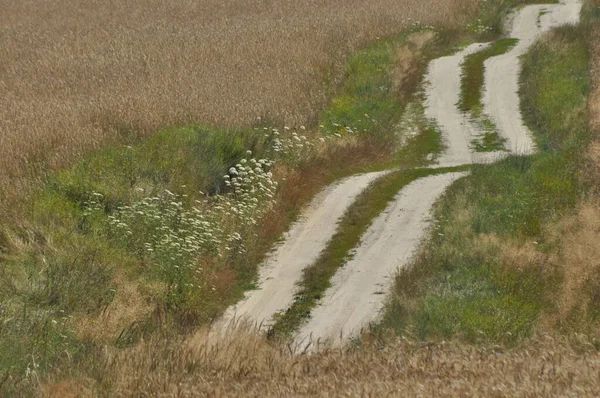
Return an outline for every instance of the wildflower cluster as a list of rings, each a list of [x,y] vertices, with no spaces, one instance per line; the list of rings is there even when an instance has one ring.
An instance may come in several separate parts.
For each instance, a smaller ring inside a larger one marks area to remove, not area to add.
[[[141,188],[137,189],[137,199],[112,211],[107,216],[104,204],[106,200],[100,193],[93,193],[85,205],[84,220],[105,220],[105,232],[109,239],[118,242],[152,269],[158,270],[169,287],[169,294],[181,297],[207,287],[203,276],[206,264],[216,262],[220,263],[231,262],[235,257],[244,255],[253,241],[257,225],[274,204],[277,185],[272,172],[275,162],[285,164],[293,168],[317,155],[321,149],[331,141],[343,137],[337,133],[322,137],[305,135],[305,129],[302,125],[299,129],[283,128],[264,128],[262,132],[271,144],[265,153],[268,157],[254,158],[251,151],[223,174],[221,194],[211,196],[201,193],[197,198],[165,190],[158,194],[148,194]],[[348,127],[346,133],[353,133],[352,129]],[[98,225],[92,221],[89,225]]]
[[[493,28],[494,27],[488,26],[486,26],[481,19],[477,19],[475,22],[467,25],[467,30],[471,32],[479,35],[486,34],[492,32]]]
[[[239,225],[256,225],[257,221],[273,206],[275,191],[278,184],[273,178],[273,174],[270,170],[274,163],[271,159],[250,159],[241,159],[239,163],[228,170],[228,174],[224,176],[224,183],[232,189],[225,197],[225,201],[228,207],[216,206],[213,210],[223,210],[225,213],[220,215],[227,219],[232,219],[233,223]],[[251,155],[250,150],[247,154]]]
[[[108,216],[110,231],[114,237],[127,243],[128,247],[140,258],[148,259],[161,267],[177,268],[184,267],[195,267],[195,260],[202,255],[218,255],[222,245],[224,232],[219,223],[215,221],[199,207],[195,206],[188,208],[184,207],[181,197],[167,190],[164,194],[151,197],[146,197],[128,206],[121,206],[116,213]]]
[[[208,257],[219,258],[235,255],[243,255],[246,250],[245,244],[254,232],[252,228],[272,206],[277,185],[270,170],[274,163],[270,159],[243,159],[236,165],[230,168],[224,177],[224,184],[230,188],[226,194],[209,197],[203,194],[200,199],[190,204],[187,195],[179,195],[168,190],[159,195],[143,197],[127,206],[121,206],[108,217],[108,233],[110,238],[124,243],[128,249],[138,257],[158,267],[170,283],[180,283],[184,280],[189,284],[193,278],[188,277],[202,271],[200,259]],[[97,211],[103,211],[101,204],[102,194],[94,193],[95,200],[88,201],[84,216],[89,217]]]
[[[263,129],[266,137],[271,138],[272,146],[272,157],[278,161],[293,167],[297,166],[302,162],[311,159],[317,153],[316,148],[324,143],[324,139],[309,138],[304,134],[306,129],[304,126],[300,126],[300,132],[287,126],[282,129],[265,127]]]

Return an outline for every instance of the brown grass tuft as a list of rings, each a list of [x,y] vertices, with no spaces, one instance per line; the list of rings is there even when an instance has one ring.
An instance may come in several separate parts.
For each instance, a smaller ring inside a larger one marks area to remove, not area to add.
[[[591,47],[592,63],[591,74],[592,90],[589,97],[588,102],[591,127],[597,132],[600,131],[600,26],[597,26],[593,29],[591,29],[591,36],[588,40],[588,42]]]
[[[66,380],[55,384],[41,387],[40,390],[42,396],[49,398],[92,398],[94,395],[91,390],[84,385],[89,383],[89,380]]]
[[[118,270],[113,282],[115,291],[115,298],[104,308],[101,311],[90,314],[77,314],[72,320],[72,325],[78,336],[82,340],[94,341],[103,344],[107,344],[114,343],[123,330],[135,322],[143,320],[151,314],[155,307],[152,304],[140,291],[139,281],[136,282],[127,278],[122,271]],[[147,281],[143,281],[146,290],[154,289],[159,290],[160,288]]]
[[[590,125],[594,139],[589,146],[586,155],[586,167],[584,177],[591,187],[592,194],[600,197],[600,25],[591,30],[591,36],[587,41],[591,47],[591,91],[588,100],[588,113],[590,120]]]
[[[600,266],[600,203],[587,201],[581,204],[577,211],[572,215],[564,218],[547,233],[559,243],[558,252],[554,255],[553,261],[560,269],[563,276],[562,288],[556,300],[557,306],[557,312],[549,315],[555,324],[559,324],[567,319],[574,309],[580,310],[579,317],[585,318],[585,313],[589,308],[593,298],[589,291],[590,284],[599,284]]]
[[[393,82],[393,87],[395,91],[400,92],[412,83],[419,80],[414,78],[421,70],[419,62],[421,59],[421,51],[425,45],[432,41],[436,37],[436,33],[431,31],[427,31],[418,34],[412,35],[407,43],[398,48],[394,57],[394,66],[390,72]],[[405,90],[411,92],[414,90]]]

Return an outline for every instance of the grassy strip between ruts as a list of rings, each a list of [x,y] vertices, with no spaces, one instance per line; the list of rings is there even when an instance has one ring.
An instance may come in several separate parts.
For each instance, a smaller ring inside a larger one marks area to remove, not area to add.
[[[486,152],[504,150],[504,146],[506,139],[500,136],[495,125],[483,112],[482,97],[483,91],[485,70],[484,65],[485,61],[491,57],[500,55],[506,53],[518,43],[518,39],[510,38],[504,38],[494,42],[488,47],[476,53],[470,55],[466,57],[462,65],[461,86],[461,91],[458,106],[461,111],[469,114],[472,120],[480,129],[481,133],[479,137],[471,141],[474,150],[478,152]]]
[[[484,64],[487,59],[506,53],[518,43],[518,39],[510,38],[504,38],[494,42],[488,47],[476,53],[467,56],[462,65],[461,91],[458,106],[461,111],[466,113],[469,112],[473,118],[481,116],[483,106],[481,101],[484,82],[485,71]]]
[[[470,165],[456,167],[432,169],[422,168],[392,172],[380,178],[361,194],[345,214],[339,225],[336,233],[315,263],[304,270],[303,278],[300,284],[300,290],[296,295],[294,302],[290,308],[276,316],[276,322],[269,331],[268,335],[275,338],[288,337],[309,317],[312,309],[316,306],[326,290],[330,285],[330,281],[335,273],[351,256],[351,250],[357,246],[361,238],[376,217],[380,215],[401,189],[413,181],[427,176],[451,172],[469,170]]]
[[[531,156],[511,156],[497,164],[474,166],[472,174],[453,185],[435,208],[436,230],[413,265],[401,271],[397,278],[380,330],[390,329],[422,339],[446,339],[458,336],[469,341],[488,341],[512,344],[529,335],[543,313],[554,312],[565,275],[559,261],[560,251],[552,226],[562,217],[571,214],[585,194],[586,188],[580,177],[584,153],[590,136],[587,124],[586,105],[588,89],[588,69],[587,26],[558,28],[530,50],[524,58],[521,95],[525,100],[525,117],[529,120],[542,152]]]

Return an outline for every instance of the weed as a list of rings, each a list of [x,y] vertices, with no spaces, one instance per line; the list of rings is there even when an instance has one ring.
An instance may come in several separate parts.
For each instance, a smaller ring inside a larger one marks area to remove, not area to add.
[[[503,137],[501,137],[494,122],[485,116],[482,116],[473,121],[478,125],[481,132],[477,138],[471,141],[471,145],[476,152],[506,151],[505,144],[507,140]]]

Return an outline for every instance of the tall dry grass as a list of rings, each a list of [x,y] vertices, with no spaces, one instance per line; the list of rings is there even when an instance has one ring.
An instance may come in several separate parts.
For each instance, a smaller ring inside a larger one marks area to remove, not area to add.
[[[600,395],[600,355],[587,338],[575,335],[568,338],[539,335],[522,347],[509,350],[496,346],[476,347],[455,342],[428,344],[417,344],[399,339],[384,346],[373,344],[354,350],[333,350],[314,355],[290,355],[285,345],[270,344],[262,337],[245,333],[233,333],[214,342],[203,332],[186,341],[152,341],[143,343],[133,349],[117,353],[109,351],[90,362],[87,376],[72,374],[71,378],[56,383],[48,382],[41,387],[39,395],[50,397],[119,396],[172,397],[213,396],[245,397],[321,396],[406,397],[418,396],[433,397],[535,397],[570,396],[592,397]]]
[[[588,101],[588,114],[590,118],[590,124],[593,135],[593,139],[588,149],[586,166],[585,178],[590,184],[592,189],[592,193],[600,198],[600,26],[597,26],[590,30],[590,37],[588,41],[591,51],[591,67],[590,71],[591,89]],[[600,1],[596,0],[592,3],[600,8]]]
[[[283,124],[311,124],[326,103],[329,90],[339,81],[345,65],[345,55],[378,37],[397,33],[415,21],[451,28],[461,27],[476,11],[481,0],[426,0],[322,1],[266,0],[249,2],[242,0],[166,1],[158,0],[56,0],[0,0],[0,189],[0,203],[16,198],[44,173],[67,164],[87,151],[132,130],[139,136],[150,134],[161,126],[197,122],[205,122],[221,125],[247,125],[255,122],[257,117]]]

